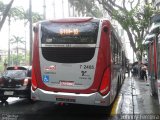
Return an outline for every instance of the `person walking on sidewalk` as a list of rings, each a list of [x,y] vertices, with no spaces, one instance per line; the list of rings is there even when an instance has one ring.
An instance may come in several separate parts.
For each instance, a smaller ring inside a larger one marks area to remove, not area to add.
[[[147,67],[144,63],[141,68],[142,79],[145,80],[146,84],[147,82]]]

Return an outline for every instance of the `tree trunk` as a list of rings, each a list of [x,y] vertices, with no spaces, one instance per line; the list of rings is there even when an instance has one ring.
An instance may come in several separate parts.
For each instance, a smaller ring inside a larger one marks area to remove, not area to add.
[[[9,15],[8,22],[8,65],[10,65],[10,51],[11,53],[10,48],[10,29],[11,19]]]
[[[18,53],[18,40],[17,43],[17,65],[19,65]]]
[[[8,16],[8,14],[11,8],[14,1],[15,0],[11,0],[9,4],[7,6],[3,13],[3,17],[1,21],[0,22],[0,32],[2,28],[7,16]]]
[[[131,32],[130,33],[129,29],[126,29],[127,34],[129,38],[130,44],[134,52],[136,53],[137,51],[135,44],[133,40],[133,38]]]

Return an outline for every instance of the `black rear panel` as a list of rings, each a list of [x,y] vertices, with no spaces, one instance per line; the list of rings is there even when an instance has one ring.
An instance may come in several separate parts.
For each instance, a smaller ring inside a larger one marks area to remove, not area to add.
[[[42,50],[43,57],[47,60],[50,61],[62,63],[77,63],[86,62],[92,59],[94,55],[95,51],[95,48],[61,48],[47,47],[43,47]]]
[[[93,19],[92,20],[85,22],[61,22],[57,23],[51,22],[45,22],[41,24],[41,41],[42,47],[41,45],[42,54],[45,59],[49,61],[61,63],[79,63],[86,62],[90,61],[93,57],[95,52],[97,40],[99,25],[99,20]],[[70,45],[70,47],[56,47],[52,46],[47,47],[44,45],[57,45],[55,44],[62,45]],[[73,45],[78,45],[81,47],[71,47]]]
[[[5,77],[4,79],[3,77],[3,86],[0,87],[5,88],[19,88],[24,85],[23,84],[24,79],[18,79],[20,80],[15,79],[11,78],[13,79],[9,78]]]

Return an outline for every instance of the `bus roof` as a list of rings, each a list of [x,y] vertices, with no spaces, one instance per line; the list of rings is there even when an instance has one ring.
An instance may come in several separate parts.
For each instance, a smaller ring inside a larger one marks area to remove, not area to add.
[[[78,17],[74,17],[72,18],[66,18],[58,19],[50,20],[51,22],[58,23],[72,23],[76,22],[74,23],[81,22],[85,22],[89,21],[93,19],[92,17],[86,17],[80,18],[82,17],[76,18]]]

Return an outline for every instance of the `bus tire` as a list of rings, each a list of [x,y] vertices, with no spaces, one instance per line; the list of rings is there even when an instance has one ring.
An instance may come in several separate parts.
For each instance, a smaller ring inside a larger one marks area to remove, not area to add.
[[[2,103],[7,102],[5,101],[9,98],[5,96],[2,97],[0,97],[0,99]]]
[[[120,80],[118,76],[117,88],[117,95],[119,93],[120,87]]]

